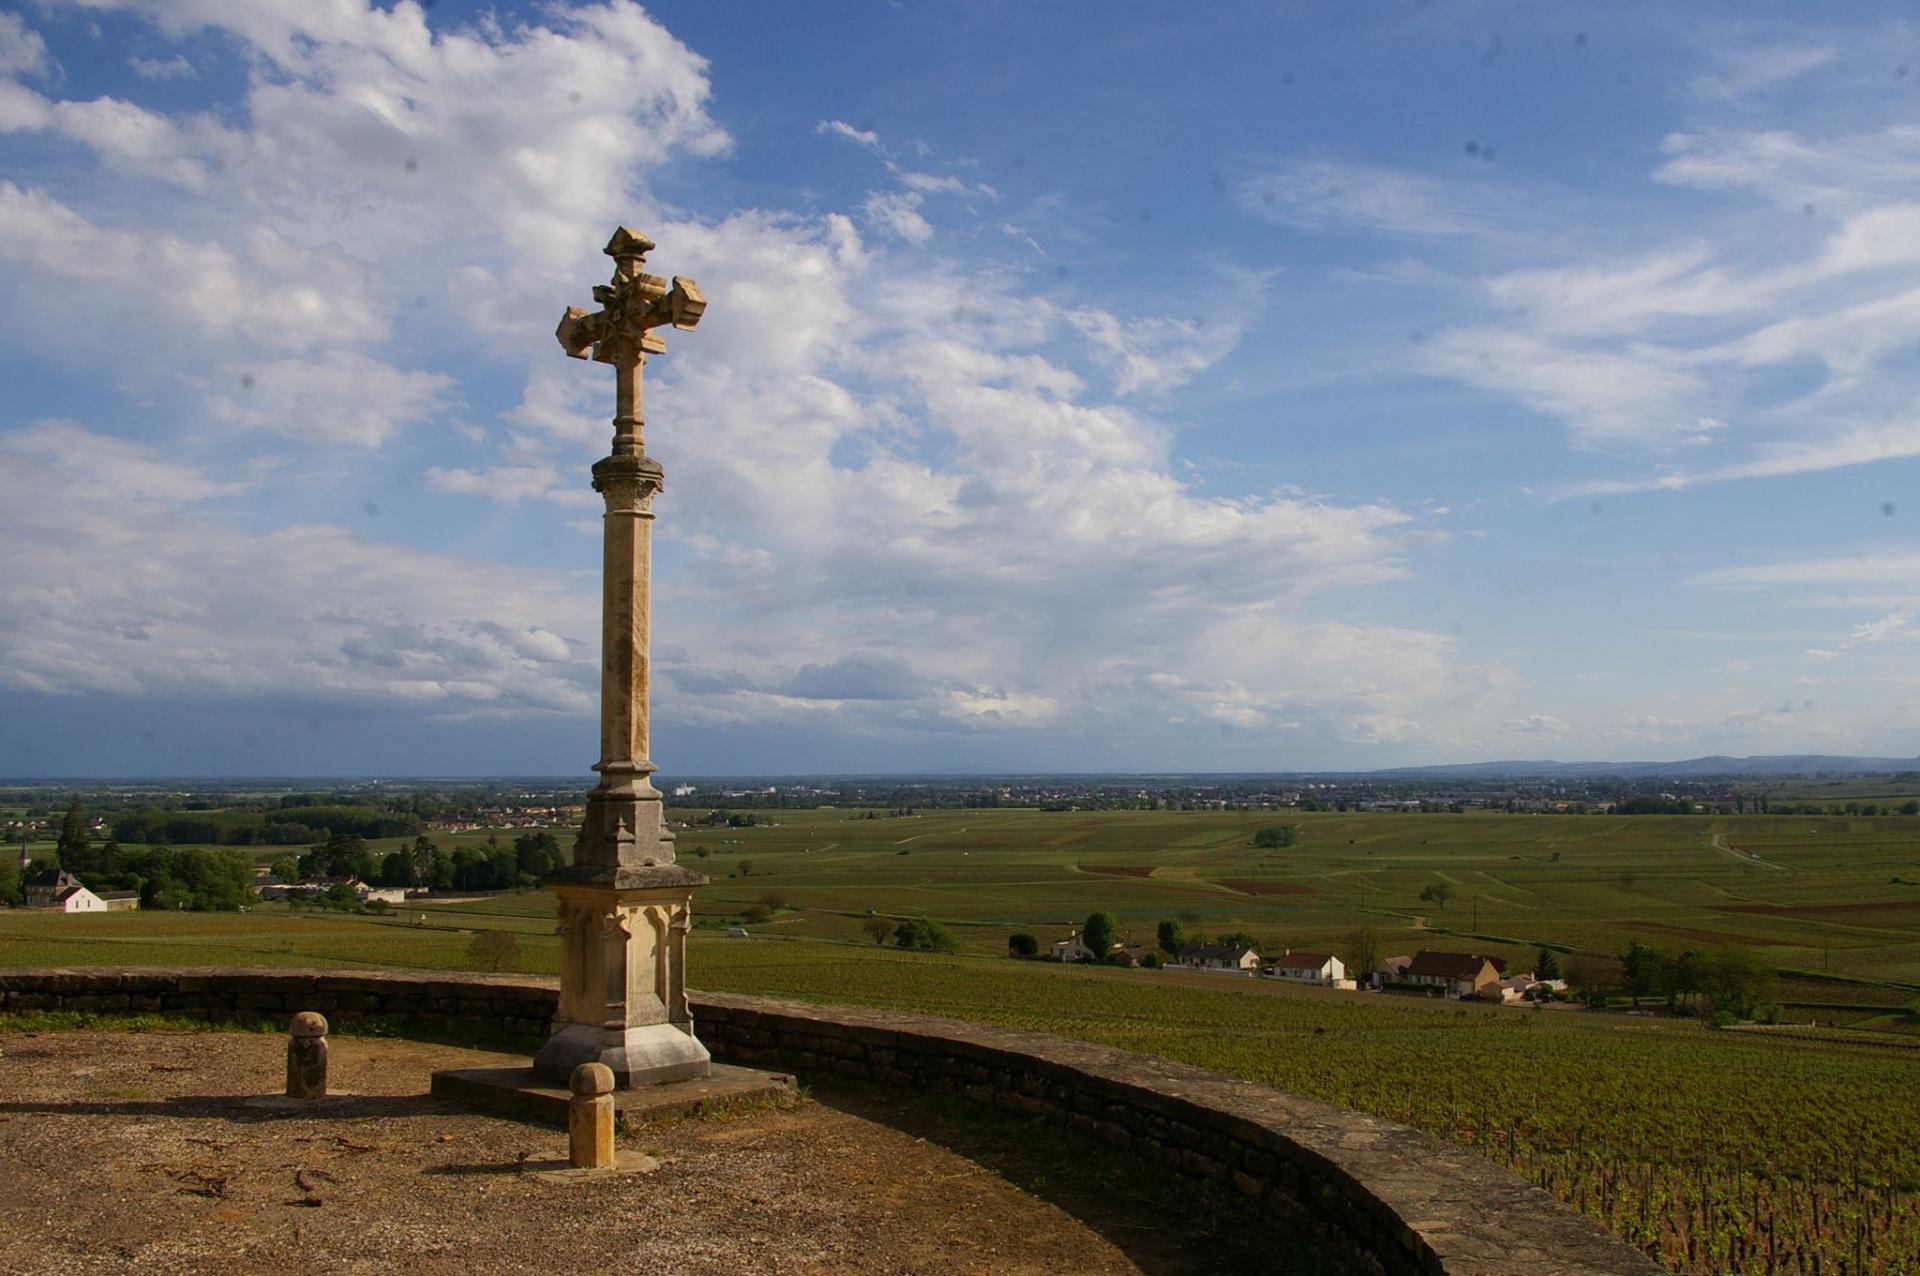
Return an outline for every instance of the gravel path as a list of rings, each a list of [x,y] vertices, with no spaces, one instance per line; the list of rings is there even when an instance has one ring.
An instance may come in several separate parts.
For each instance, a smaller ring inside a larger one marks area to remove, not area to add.
[[[662,1161],[654,1174],[559,1182],[525,1170],[566,1154],[562,1133],[469,1113],[423,1096],[433,1068],[505,1063],[504,1056],[413,1042],[334,1037],[334,1087],[354,1093],[318,1114],[251,1108],[242,1099],[279,1088],[285,1038],[239,1033],[0,1033],[0,1271],[7,1273],[406,1273],[410,1276],[608,1270],[678,1273],[1135,1273],[1174,1276],[1222,1270],[1218,1215],[1091,1188],[1060,1167],[1080,1147],[998,1117],[972,1118],[949,1104],[865,1089],[831,1090],[795,1108],[649,1127],[622,1141]]]

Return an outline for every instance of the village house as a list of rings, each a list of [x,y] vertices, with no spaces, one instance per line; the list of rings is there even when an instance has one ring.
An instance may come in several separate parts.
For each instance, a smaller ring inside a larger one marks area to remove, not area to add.
[[[1411,955],[1394,955],[1383,958],[1375,967],[1370,976],[1370,982],[1376,990],[1386,984],[1405,982],[1406,971],[1413,959]]]
[[[1268,972],[1270,976],[1288,981],[1332,987],[1353,987],[1353,981],[1347,979],[1343,962],[1336,956],[1327,953],[1295,952],[1290,950],[1276,958]]]
[[[77,878],[63,870],[47,869],[25,882],[26,908],[70,913],[87,913],[125,910],[138,907],[138,892],[108,892],[103,895],[91,891]]]
[[[1050,947],[1050,956],[1053,960],[1065,962],[1089,960],[1093,955],[1081,938],[1079,933],[1076,929],[1067,938],[1054,942]]]
[[[1430,950],[1421,950],[1415,954],[1399,982],[1426,988],[1437,988],[1450,997],[1463,998],[1475,996],[1488,985],[1497,984],[1501,977],[1500,965],[1493,959],[1482,955]]]
[[[1137,968],[1143,965],[1153,953],[1152,947],[1144,945],[1131,945],[1122,943],[1115,945],[1107,960],[1111,964],[1132,968]]]
[[[1181,947],[1174,961],[1168,963],[1168,968],[1198,970],[1251,976],[1259,971],[1263,963],[1261,956],[1255,949],[1244,945],[1194,942]]]

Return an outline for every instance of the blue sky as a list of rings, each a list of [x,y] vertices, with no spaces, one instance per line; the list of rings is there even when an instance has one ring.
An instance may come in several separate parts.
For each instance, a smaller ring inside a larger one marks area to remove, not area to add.
[[[670,475],[657,511],[655,758],[668,773],[947,769],[1311,769],[1505,757],[1660,758],[1715,752],[1920,753],[1913,619],[1919,594],[1920,46],[1901,7],[1428,5],[390,4],[337,0],[0,0],[0,774],[585,773],[594,744],[599,506],[585,472],[607,443],[611,375],[561,356],[551,326],[608,271],[598,248],[622,221],[656,238],[655,269],[697,278],[711,309],[648,369],[649,446]]]

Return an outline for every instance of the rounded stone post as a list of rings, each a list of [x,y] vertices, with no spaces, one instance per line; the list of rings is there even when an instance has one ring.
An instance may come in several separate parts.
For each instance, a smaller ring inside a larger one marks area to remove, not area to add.
[[[575,1067],[570,1076],[571,1099],[569,1106],[569,1159],[572,1167],[585,1169],[606,1169],[615,1166],[613,1076],[611,1068],[596,1062],[586,1062]]]
[[[286,1096],[295,1099],[319,1099],[327,1096],[328,1046],[327,1040],[328,1024],[323,1016],[315,1012],[301,1012],[292,1017],[287,1053]]]

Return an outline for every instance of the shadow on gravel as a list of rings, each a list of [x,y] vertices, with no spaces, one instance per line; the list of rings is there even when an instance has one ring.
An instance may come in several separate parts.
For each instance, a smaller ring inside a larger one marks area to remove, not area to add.
[[[276,1096],[220,1096],[182,1096],[160,1099],[109,1098],[58,1102],[46,1101],[0,1101],[0,1114],[72,1115],[225,1120],[234,1124],[245,1125],[286,1119],[323,1120],[407,1117],[445,1113],[459,1110],[429,1096],[335,1096],[309,1103],[283,1100]]]
[[[1145,1276],[1213,1276],[1228,1270],[1243,1276],[1339,1276],[1347,1270],[1318,1251],[1311,1240],[1226,1190],[1180,1176],[1170,1169],[1034,1120],[955,1097],[918,1094],[822,1078],[813,1082],[812,1099],[826,1107],[914,1135],[979,1165],[1015,1187],[1066,1212],[1121,1250]]]

